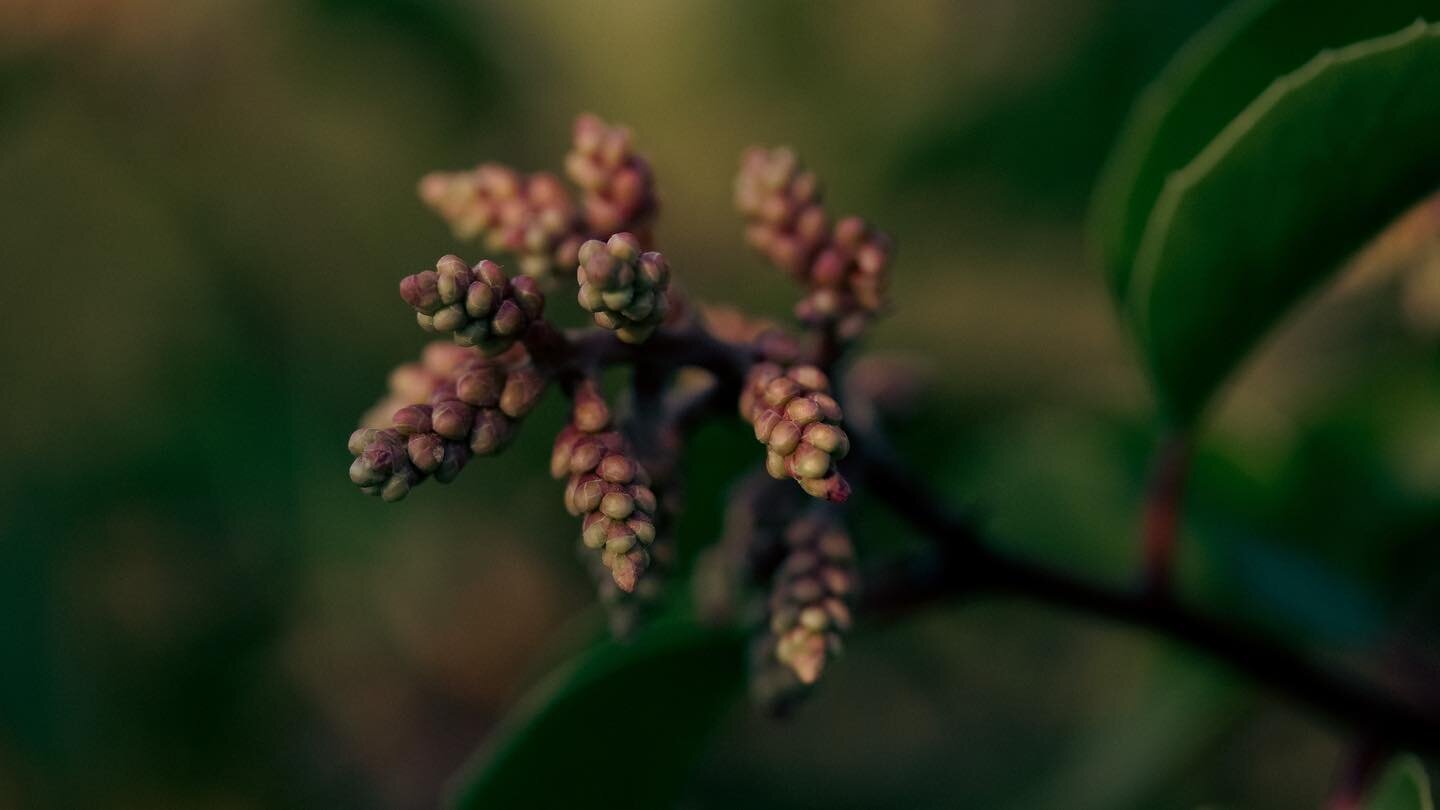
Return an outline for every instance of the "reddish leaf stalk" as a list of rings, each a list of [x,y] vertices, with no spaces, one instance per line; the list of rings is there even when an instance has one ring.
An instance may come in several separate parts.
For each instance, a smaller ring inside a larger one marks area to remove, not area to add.
[[[1173,599],[1173,584],[1183,510],[1183,498],[1192,456],[1192,444],[1187,434],[1177,433],[1163,438],[1156,451],[1144,509],[1142,530],[1143,586],[1147,594],[1158,601]]]
[[[1375,740],[1366,738],[1358,741],[1345,752],[1334,788],[1325,805],[1325,810],[1360,810],[1379,778],[1384,765],[1393,752],[1389,747]]]

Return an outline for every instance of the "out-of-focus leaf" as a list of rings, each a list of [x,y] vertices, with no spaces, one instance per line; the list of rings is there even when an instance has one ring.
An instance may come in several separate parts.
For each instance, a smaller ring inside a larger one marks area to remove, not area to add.
[[[1082,211],[1130,100],[1186,39],[1226,4],[1221,0],[1113,0],[1097,4],[1074,4],[1092,17],[1077,25],[1074,19],[1033,21],[1026,29],[1030,48],[1045,49],[1042,72],[1019,82],[1009,79],[976,92],[967,73],[958,76],[964,86],[917,124],[900,152],[891,177],[906,192],[979,180],[998,193],[987,198],[991,205],[1022,205],[1027,214],[1076,215]],[[1022,52],[1010,57],[1026,64],[1025,73],[1034,71],[1035,59]]]
[[[1359,4],[1342,0],[1241,0],[1227,9],[1188,42],[1146,90],[1131,113],[1097,186],[1092,212],[1093,240],[1113,292],[1123,301],[1144,229],[1168,176],[1188,164],[1236,116],[1277,77],[1295,70],[1323,49],[1342,46],[1395,31],[1419,17],[1435,18],[1440,12],[1437,0],[1376,0]]]
[[[1134,696],[1132,704],[1113,714],[1071,742],[1072,754],[1064,765],[1037,781],[1035,788],[1008,806],[1016,808],[1054,808],[1091,807],[1120,808],[1152,806],[1156,790],[1194,767],[1198,759],[1230,733],[1245,716],[1250,696],[1236,677],[1213,664],[1182,654],[1166,651],[1159,654],[1148,684]]]
[[[1440,181],[1440,26],[1417,23],[1399,32],[1327,52],[1275,83],[1230,123],[1200,155],[1166,182],[1139,248],[1128,298],[1141,348],[1148,362],[1163,411],[1174,424],[1192,423],[1224,379],[1281,315],[1336,268],[1346,256]]]
[[[1329,643],[1361,644],[1380,636],[1386,617],[1383,607],[1358,583],[1314,560],[1240,532],[1220,529],[1218,520],[1215,532],[1206,532],[1207,547],[1215,552],[1221,581],[1234,590],[1237,603],[1248,604],[1259,614],[1289,630],[1301,629],[1305,638],[1319,639]]]
[[[1434,802],[1429,778],[1422,762],[1416,756],[1407,754],[1395,758],[1387,768],[1365,806],[1366,810],[1434,810]]]
[[[659,808],[671,806],[711,729],[743,684],[743,641],[739,632],[704,628],[679,620],[650,627],[631,643],[603,642],[545,680],[524,698],[462,774],[451,796],[455,808],[530,807]]]

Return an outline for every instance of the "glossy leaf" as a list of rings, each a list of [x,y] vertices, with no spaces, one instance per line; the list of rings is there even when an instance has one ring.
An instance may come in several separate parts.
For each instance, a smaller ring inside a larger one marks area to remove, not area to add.
[[[1373,790],[1365,805],[1365,810],[1435,810],[1430,781],[1422,762],[1414,755],[1404,755],[1393,759]]]
[[[678,621],[653,626],[630,643],[604,641],[546,679],[522,700],[460,776],[452,794],[452,807],[461,808],[537,807],[634,808],[671,807],[716,720],[740,690],[744,679],[742,636],[734,631],[709,629]]]
[[[1342,0],[1242,0],[1229,7],[1187,43],[1142,95],[1129,117],[1099,183],[1092,210],[1092,238],[1113,292],[1123,301],[1143,232],[1167,177],[1193,160],[1210,141],[1276,78],[1299,68],[1323,49],[1338,47],[1398,30],[1420,17],[1440,19],[1440,0],[1371,0],[1362,4]]]
[[[1323,53],[1272,85],[1234,120],[1191,163],[1168,178],[1142,238],[1127,302],[1164,411],[1174,424],[1192,423],[1221,383],[1258,339],[1299,299],[1327,277],[1354,250],[1440,182],[1440,27],[1417,23],[1399,32]]]

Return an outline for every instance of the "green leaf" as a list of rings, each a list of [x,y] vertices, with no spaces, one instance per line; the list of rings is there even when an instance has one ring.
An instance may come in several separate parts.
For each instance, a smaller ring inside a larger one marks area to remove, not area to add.
[[[1221,382],[1274,322],[1370,237],[1440,183],[1440,26],[1418,22],[1400,32],[1320,54],[1300,69],[1276,81],[1220,133],[1190,164],[1168,178],[1146,228],[1129,288],[1128,305],[1164,411],[1173,424],[1193,423]]]
[[[672,806],[711,728],[739,691],[744,679],[742,635],[735,631],[702,628],[690,622],[676,621],[654,625],[630,643],[604,641],[544,680],[524,698],[458,778],[450,803],[457,808],[544,807],[643,808]]]
[[[1125,125],[1098,184],[1091,212],[1092,239],[1114,294],[1123,302],[1144,230],[1167,177],[1193,160],[1209,142],[1277,77],[1296,70],[1324,48],[1340,47],[1397,30],[1419,17],[1440,17],[1440,0],[1368,0],[1362,4],[1344,0],[1241,0],[1225,10],[1186,44],[1141,96]]]
[[[1423,764],[1416,756],[1407,754],[1395,758],[1387,768],[1365,805],[1365,810],[1435,810],[1430,781]]]

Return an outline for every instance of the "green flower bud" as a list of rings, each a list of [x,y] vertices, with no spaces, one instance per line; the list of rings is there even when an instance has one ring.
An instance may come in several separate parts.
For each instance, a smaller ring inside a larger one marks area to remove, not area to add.
[[[634,510],[634,500],[622,492],[615,491],[604,495],[599,506],[601,512],[614,520],[625,520]]]
[[[402,299],[419,313],[432,314],[442,305],[438,289],[438,275],[433,271],[425,271],[403,278],[400,283],[400,292]]]
[[[606,547],[608,536],[608,519],[603,515],[597,512],[593,512],[586,515],[582,525],[582,541],[587,548],[600,549]]]
[[[493,408],[483,408],[476,414],[469,438],[469,448],[473,454],[482,456],[492,454],[503,448],[508,442],[513,432],[512,423],[504,414]]]
[[[547,379],[531,366],[524,366],[510,372],[500,395],[499,407],[502,412],[514,419],[519,419],[529,413],[537,403],[545,391]]]
[[[811,445],[802,445],[790,456],[789,465],[794,477],[802,479],[818,479],[823,477],[830,471],[831,459],[829,454]]]
[[[599,509],[606,494],[603,483],[597,478],[591,478],[587,480],[582,479],[577,485],[573,499],[576,510],[583,513],[595,511]]]
[[[495,335],[503,337],[517,337],[528,324],[528,320],[521,308],[512,300],[505,300],[497,309],[489,327]]]
[[[407,496],[414,482],[407,474],[397,473],[389,478],[383,485],[380,491],[380,497],[387,502],[396,502]]]
[[[645,545],[649,545],[654,541],[656,534],[654,523],[646,517],[642,516],[633,516],[625,523],[632,533],[633,532],[639,542]]]
[[[448,255],[441,258],[436,264],[437,282],[437,290],[442,304],[453,305],[462,302],[472,281],[472,275],[469,267],[463,260],[453,255]]]
[[[783,456],[788,455],[796,450],[801,440],[801,428],[795,421],[780,421],[769,434],[768,443],[769,449]]]
[[[581,246],[577,278],[579,285],[577,300],[582,308],[590,312],[595,323],[603,328],[614,330],[622,341],[636,344],[645,341],[663,321],[667,311],[666,298],[669,281],[669,267],[658,252],[641,253],[639,240],[630,233],[617,233],[607,242],[592,240]]]
[[[446,400],[438,403],[433,407],[431,419],[434,431],[445,438],[453,440],[460,440],[468,438],[474,423],[475,410],[461,400]]]
[[[467,403],[479,407],[494,407],[498,405],[505,382],[505,374],[499,367],[491,365],[478,365],[462,374],[456,381],[456,391],[458,398]]]
[[[849,484],[834,471],[834,459],[843,457],[849,448],[848,438],[839,426],[843,415],[837,402],[827,392],[829,381],[820,369],[810,366],[796,366],[787,371],[772,363],[759,363],[752,368],[740,398],[741,412],[752,422],[757,440],[766,445],[765,470],[774,478],[793,477],[808,495],[838,502],[850,496]]]
[[[500,266],[485,259],[472,268],[456,256],[448,255],[437,261],[437,269],[406,278],[401,284],[401,295],[416,311],[417,322],[428,331],[450,332],[458,345],[479,347],[486,355],[497,355],[507,350],[526,333],[530,325],[542,316],[544,301],[537,284],[529,278],[510,280]]]
[[[493,287],[481,281],[473,281],[468,289],[465,302],[465,312],[472,319],[481,319],[494,313],[500,293]]]
[[[598,385],[593,379],[587,378],[577,384],[573,397],[572,421],[576,428],[587,433],[594,433],[605,429],[610,424],[611,414],[599,390]]]
[[[791,683],[766,697],[792,699],[800,696],[820,678],[826,665],[841,653],[841,634],[851,627],[851,615],[844,598],[853,577],[849,537],[828,513],[813,512],[796,520],[786,529],[785,538],[788,554],[778,568],[770,590],[768,632],[760,642],[759,653],[756,657],[757,678],[772,685],[786,683],[786,679],[774,677],[777,670],[788,673]]]
[[[429,433],[431,429],[431,407],[424,405],[411,405],[396,411],[392,418],[392,426],[401,436],[409,436],[419,433]]]
[[[352,463],[349,470],[349,475],[353,483],[362,486],[370,486],[380,483],[386,478],[386,474],[376,469],[370,461],[362,457],[358,457]]]
[[[368,445],[374,441],[380,430],[373,428],[361,428],[354,431],[351,435],[348,442],[348,450],[353,455],[360,455]]]
[[[565,161],[566,172],[574,182],[584,190],[582,207],[588,228],[592,233],[647,232],[657,208],[649,164],[634,152],[632,136],[627,128],[610,126],[594,115],[582,115],[575,122],[573,146]]]
[[[440,466],[445,456],[445,441],[437,434],[428,432],[412,436],[407,444],[407,454],[411,462],[420,472],[428,474],[435,472]]]
[[[443,449],[443,458],[438,468],[434,473],[436,480],[443,484],[452,482],[458,475],[470,458],[469,452],[465,446],[458,443],[447,443]]]
[[[463,305],[456,303],[443,307],[434,314],[431,322],[435,331],[452,332],[463,328],[469,323]]]

